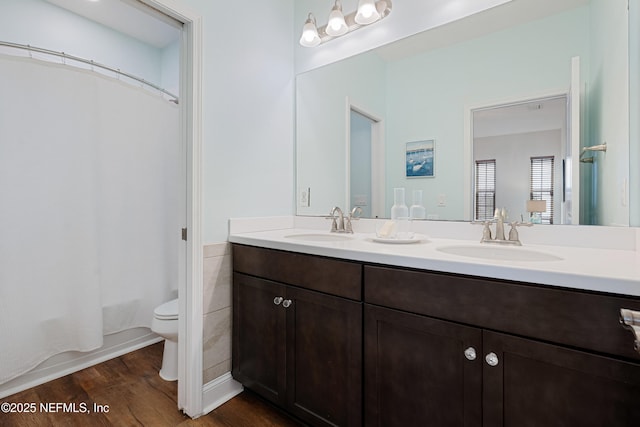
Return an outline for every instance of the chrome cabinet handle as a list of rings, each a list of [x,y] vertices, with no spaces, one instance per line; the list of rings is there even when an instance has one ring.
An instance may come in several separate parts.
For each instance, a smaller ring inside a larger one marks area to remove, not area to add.
[[[499,360],[497,355],[495,353],[491,352],[492,353],[487,354],[485,358],[487,364],[493,367],[497,366],[499,364]]]
[[[279,305],[283,301],[283,297],[278,296],[274,298],[273,302],[275,305]]]
[[[468,347],[464,352],[465,357],[469,360],[471,361],[475,360],[477,356],[476,354],[476,350],[472,347]]]
[[[288,300],[284,300],[282,304],[284,308],[287,308],[291,306],[292,302],[291,300],[287,299]]]

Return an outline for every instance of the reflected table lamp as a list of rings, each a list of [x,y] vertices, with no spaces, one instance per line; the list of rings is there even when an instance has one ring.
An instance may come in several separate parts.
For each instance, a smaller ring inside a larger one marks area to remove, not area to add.
[[[530,222],[535,224],[539,224],[542,222],[541,213],[546,211],[546,200],[528,200],[526,203],[526,209],[528,213],[529,211],[530,217]]]

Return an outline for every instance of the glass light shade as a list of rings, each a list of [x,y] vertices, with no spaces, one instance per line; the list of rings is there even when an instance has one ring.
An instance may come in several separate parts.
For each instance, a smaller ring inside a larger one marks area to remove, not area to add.
[[[342,11],[342,7],[336,2],[329,16],[328,23],[325,30],[328,35],[333,36],[340,36],[347,33],[348,29]]]
[[[380,19],[380,15],[376,8],[375,1],[373,0],[359,0],[357,12],[355,18],[355,22],[361,25],[365,25],[370,24]]]
[[[300,44],[305,47],[313,47],[319,45],[321,41],[319,37],[317,29],[314,21],[311,16],[307,20],[303,28],[302,35],[300,39]]]

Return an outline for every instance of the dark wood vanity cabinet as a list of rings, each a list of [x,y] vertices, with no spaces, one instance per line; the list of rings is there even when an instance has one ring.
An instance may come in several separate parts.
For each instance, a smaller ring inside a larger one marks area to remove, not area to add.
[[[244,385],[313,426],[362,426],[362,341],[361,264],[238,245],[234,245],[233,255],[234,275],[233,306],[233,377]]]
[[[240,274],[234,272],[233,281],[233,377],[272,402],[282,405],[286,405],[286,313],[282,306],[276,306],[273,302],[275,298],[285,296],[285,285]]]
[[[485,353],[491,352],[496,355],[497,365],[491,366],[483,360],[483,426],[571,426],[590,427],[613,426],[639,426],[640,420],[640,364],[598,355],[578,350],[498,333],[483,331],[483,344]]]
[[[479,363],[469,361],[462,355],[467,348],[481,358],[482,344],[482,333],[479,329],[417,315],[365,304],[365,352],[364,378],[365,400],[365,426],[380,427],[436,426],[440,427],[465,426],[480,426],[482,419],[481,395],[482,391],[482,370],[478,368]]]
[[[638,354],[633,351],[629,334],[618,324],[619,307],[639,307],[638,298],[624,298],[482,279],[380,267],[365,267],[365,426],[399,426],[640,426],[640,364]]]
[[[313,426],[434,427],[640,426],[640,355],[633,348],[633,336],[619,324],[619,309],[640,310],[640,298],[492,279],[360,263],[233,244],[234,287],[233,326],[233,376],[243,384]]]
[[[640,365],[539,342],[385,308],[365,304],[365,426],[400,427],[433,425],[441,427],[500,426],[640,426]]]

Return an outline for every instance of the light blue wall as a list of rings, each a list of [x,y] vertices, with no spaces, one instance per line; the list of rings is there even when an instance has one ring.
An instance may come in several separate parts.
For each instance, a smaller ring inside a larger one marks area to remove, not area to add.
[[[556,91],[568,91],[570,83],[571,57],[580,56],[588,65],[589,49],[589,10],[587,6],[564,13],[400,61],[390,63],[387,72],[387,165],[387,195],[391,194],[394,187],[423,190],[425,206],[429,214],[435,213],[441,218],[460,219],[464,218],[464,183],[465,107],[521,97],[525,98]],[[435,178],[423,179],[405,179],[404,156],[406,142],[432,138],[436,140]],[[439,195],[446,197],[446,207],[437,207]],[[392,202],[388,195],[386,204],[388,211]],[[588,76],[588,70],[583,70],[583,77]]]
[[[347,100],[373,117],[383,117],[385,106],[384,84],[385,80],[385,64],[375,53],[366,53],[297,76],[296,107],[297,119],[296,134],[296,161],[297,183],[302,188],[311,188],[311,207],[298,207],[297,213],[301,215],[327,215],[332,206],[338,206],[350,209],[350,203],[346,198],[346,140],[348,109]]]
[[[293,214],[294,152],[293,135],[294,121],[293,28],[293,0],[252,1],[249,8],[248,2],[213,0],[183,0],[187,7],[202,15],[203,29],[203,197],[204,209],[203,213],[204,243],[226,241],[228,234],[228,218],[233,217],[249,217]]]
[[[586,170],[592,173],[592,183],[591,194],[586,194],[584,198],[592,197],[596,208],[593,212],[592,223],[603,225],[629,225],[629,210],[628,195],[630,166],[629,161],[630,148],[629,143],[629,38],[627,1],[591,0],[591,49],[590,76],[588,90],[588,113],[586,118],[588,134],[584,141],[584,146],[607,144],[607,153],[593,153],[594,163],[581,165],[581,173]]]
[[[60,51],[97,62],[132,74],[160,85],[162,70],[161,50],[115,31],[42,0],[1,0],[0,5],[0,40],[10,42],[30,45],[56,51]]]

